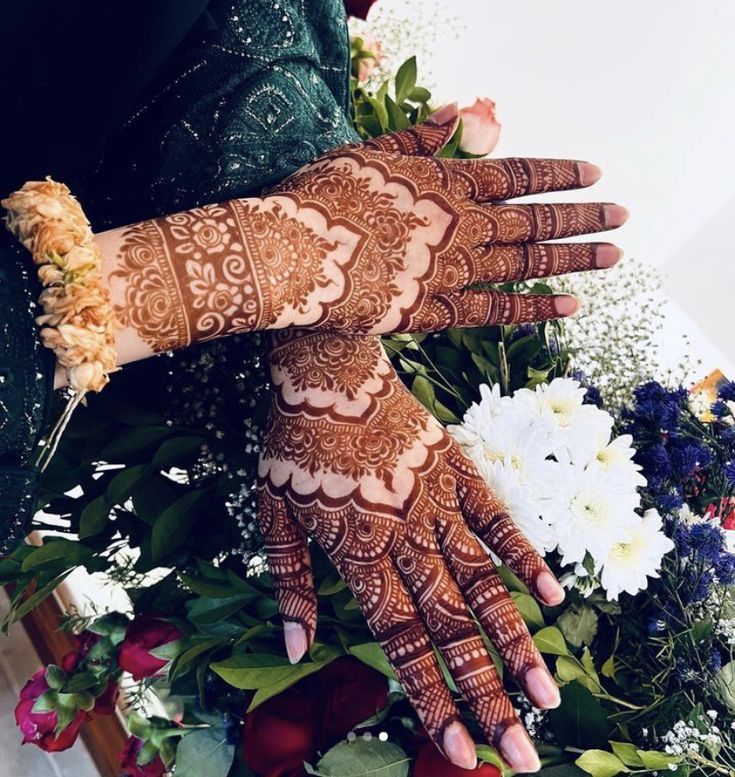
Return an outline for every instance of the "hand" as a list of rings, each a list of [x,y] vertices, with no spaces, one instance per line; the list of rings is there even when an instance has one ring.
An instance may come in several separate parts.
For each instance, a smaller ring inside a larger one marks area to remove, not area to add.
[[[537,755],[508,698],[471,613],[477,618],[515,679],[538,708],[557,706],[559,691],[480,538],[548,605],[557,605],[564,592],[542,559],[519,531],[452,438],[401,384],[377,338],[291,332],[275,336],[270,356],[273,400],[259,467],[259,519],[285,630],[286,645],[291,661],[299,661],[314,637],[317,608],[306,536],[318,542],[347,583],[431,737],[453,762],[468,769],[475,767],[475,749],[439,669],[431,644],[438,646],[457,685],[488,738],[517,772],[538,769]]]
[[[520,295],[468,288],[471,284],[531,278],[610,266],[622,253],[610,243],[554,244],[541,241],[617,227],[626,219],[626,210],[614,204],[511,204],[497,202],[521,195],[586,186],[598,179],[599,169],[587,163],[547,159],[455,160],[431,157],[453,134],[457,115],[450,110],[440,121],[335,150],[290,177],[267,197],[233,200],[135,224],[98,235],[118,315],[123,325],[117,341],[121,363],[197,342],[239,332],[293,326],[357,333],[380,333],[537,320],[571,314],[578,306],[573,297]]]

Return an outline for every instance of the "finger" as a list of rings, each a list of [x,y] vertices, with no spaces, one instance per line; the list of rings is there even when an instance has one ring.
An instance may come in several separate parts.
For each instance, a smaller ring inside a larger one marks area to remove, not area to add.
[[[412,320],[412,325],[415,331],[436,331],[451,327],[475,327],[526,322],[537,322],[572,315],[578,308],[578,302],[574,297],[567,295],[537,295],[502,292],[495,290],[467,290],[437,293],[426,302]]]
[[[473,265],[472,283],[485,281],[495,283],[548,277],[611,267],[622,257],[622,250],[610,243],[521,243],[519,244],[501,244],[475,250],[475,258]]]
[[[306,652],[314,638],[317,615],[317,604],[306,537],[302,530],[288,513],[286,504],[282,497],[271,494],[267,486],[260,486],[258,501],[258,521],[264,540],[265,552],[279,608],[284,624],[284,636],[287,652],[291,663],[297,663]]]
[[[581,188],[595,183],[601,177],[601,170],[591,163],[574,160],[521,158],[488,159],[461,160],[451,163],[454,170],[469,182],[470,197],[478,201],[501,200],[532,194]]]
[[[493,495],[471,461],[463,454],[458,445],[454,445],[448,453],[448,460],[455,474],[461,508],[468,526],[514,572],[536,597],[549,606],[556,606],[564,600],[565,592],[544,560],[508,515],[504,505]]]
[[[474,742],[460,719],[460,714],[445,683],[426,630],[402,581],[390,564],[362,563],[343,560],[338,566],[343,578],[355,596],[375,638],[379,642],[430,737],[452,762],[464,768],[473,769],[476,764],[476,752]]]
[[[536,242],[592,233],[619,227],[627,220],[628,211],[620,205],[601,203],[533,204],[529,205],[509,204],[483,206],[487,217],[485,243],[513,243]]]
[[[397,153],[402,155],[430,157],[437,153],[452,137],[459,121],[459,114],[456,102],[444,107],[431,116],[424,122],[416,126],[390,133],[365,141],[361,146],[384,152]]]
[[[497,649],[502,661],[536,707],[543,709],[553,708],[559,705],[560,697],[558,688],[513,600],[486,551],[462,519],[458,517],[439,522],[439,538],[444,557],[466,600],[483,628]]]
[[[439,649],[458,688],[488,739],[501,753],[511,767],[518,771],[534,771],[538,762],[538,757],[531,741],[521,724],[486,648],[479,630],[469,614],[461,591],[449,571],[433,534],[430,539],[422,538],[413,531],[396,557],[397,568],[412,596],[433,641]]]

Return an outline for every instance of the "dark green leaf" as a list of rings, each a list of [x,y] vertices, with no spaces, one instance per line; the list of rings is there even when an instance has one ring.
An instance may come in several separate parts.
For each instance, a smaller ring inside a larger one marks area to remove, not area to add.
[[[412,56],[401,65],[396,73],[395,82],[395,88],[396,102],[400,104],[407,99],[416,85],[417,75],[417,70],[416,57]]]

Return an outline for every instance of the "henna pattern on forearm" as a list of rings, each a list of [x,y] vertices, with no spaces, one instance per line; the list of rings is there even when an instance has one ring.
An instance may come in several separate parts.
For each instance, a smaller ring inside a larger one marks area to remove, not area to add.
[[[447,126],[424,126],[332,151],[288,178],[265,197],[214,204],[135,224],[117,231],[118,248],[110,279],[120,319],[156,352],[233,333],[293,326],[367,334],[548,319],[560,315],[553,296],[522,295],[469,287],[479,282],[492,283],[594,269],[600,244],[586,243],[571,245],[540,242],[610,228],[621,222],[604,204],[515,204],[498,201],[523,195],[583,186],[579,162],[541,159],[457,160],[429,157],[447,138]]]
[[[441,651],[458,687],[491,742],[497,745],[505,731],[519,722],[471,615],[472,610],[516,679],[523,684],[527,671],[544,664],[509,594],[479,538],[503,558],[532,588],[548,568],[514,524],[454,441],[402,385],[376,338],[293,332],[274,335],[270,361],[274,389],[271,412],[260,462],[260,520],[283,619],[301,623],[311,640],[316,624],[316,606],[304,536],[309,535],[322,547],[346,581],[430,734],[441,746],[443,730],[459,716],[432,652],[432,641]]]

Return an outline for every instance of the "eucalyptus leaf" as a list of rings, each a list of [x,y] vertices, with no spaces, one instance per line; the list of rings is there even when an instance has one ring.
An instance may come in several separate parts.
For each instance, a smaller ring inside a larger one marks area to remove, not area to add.
[[[224,725],[215,727],[209,727],[191,732],[180,740],[176,748],[176,777],[227,777],[233,762],[235,754],[235,745],[228,742]]]

